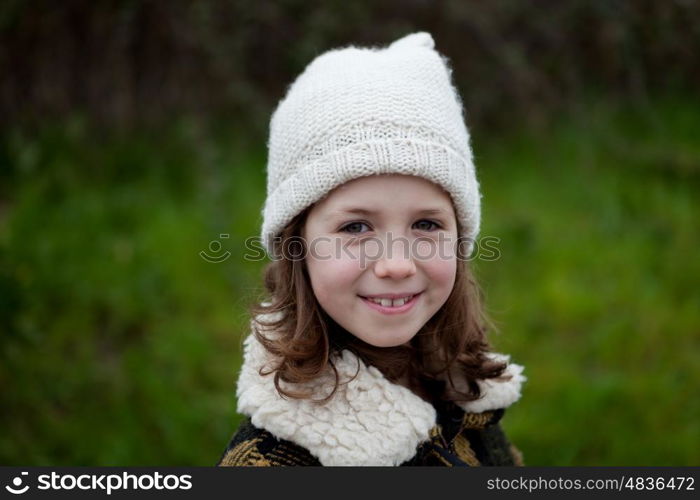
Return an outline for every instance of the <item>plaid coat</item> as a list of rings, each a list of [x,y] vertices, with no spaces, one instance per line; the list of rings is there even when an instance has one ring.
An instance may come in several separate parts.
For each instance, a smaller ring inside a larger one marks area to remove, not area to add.
[[[443,423],[431,429],[428,440],[418,445],[415,456],[399,465],[404,466],[439,466],[456,467],[479,466],[524,466],[520,451],[508,441],[498,422],[503,415],[504,410],[479,413],[454,413],[450,415],[442,415]],[[287,440],[277,438],[268,431],[255,427],[247,417],[233,436],[218,462],[217,466],[322,466],[321,462],[302,446]]]

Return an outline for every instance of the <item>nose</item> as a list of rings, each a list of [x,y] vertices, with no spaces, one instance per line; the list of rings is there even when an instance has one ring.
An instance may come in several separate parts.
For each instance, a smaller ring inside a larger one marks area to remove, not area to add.
[[[408,277],[416,273],[416,267],[410,252],[399,244],[399,248],[393,248],[375,262],[374,269],[375,275],[379,278],[389,278],[400,279]]]

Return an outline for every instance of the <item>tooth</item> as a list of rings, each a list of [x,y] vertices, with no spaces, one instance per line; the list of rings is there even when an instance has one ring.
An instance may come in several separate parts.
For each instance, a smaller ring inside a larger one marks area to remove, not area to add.
[[[394,300],[386,298],[366,298],[369,300],[385,307],[400,307],[404,305],[411,300],[415,296],[411,296],[403,297],[398,299],[394,299]]]

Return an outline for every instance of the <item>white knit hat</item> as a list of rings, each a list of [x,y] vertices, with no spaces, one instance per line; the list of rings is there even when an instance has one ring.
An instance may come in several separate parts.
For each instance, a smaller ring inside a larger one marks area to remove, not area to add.
[[[451,81],[451,70],[446,59],[434,50],[434,41],[429,33],[417,32],[399,39],[386,48],[368,48],[350,47],[331,50],[316,57],[290,87],[285,98],[280,102],[271,119],[267,171],[267,196],[263,212],[262,241],[269,255],[273,255],[273,240],[293,218],[335,188],[350,180],[368,175],[393,173],[420,176],[443,187],[451,196],[463,232],[458,236],[469,239],[469,254],[480,226],[480,194],[460,98]]]

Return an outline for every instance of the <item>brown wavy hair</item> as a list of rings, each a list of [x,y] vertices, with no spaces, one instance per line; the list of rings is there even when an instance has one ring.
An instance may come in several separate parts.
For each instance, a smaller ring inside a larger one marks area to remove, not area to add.
[[[253,331],[259,341],[279,362],[267,371],[261,368],[260,375],[274,374],[275,386],[282,397],[311,398],[310,394],[281,387],[280,382],[304,383],[314,379],[330,367],[335,375],[335,384],[331,393],[322,402],[331,398],[341,382],[333,358],[344,349],[351,351],[362,361],[379,369],[389,381],[401,383],[429,402],[450,401],[470,401],[480,398],[480,390],[475,380],[502,377],[507,364],[487,358],[490,346],[486,338],[487,326],[495,329],[483,310],[480,290],[466,262],[459,260],[453,290],[446,302],[420,330],[407,345],[378,348],[360,340],[335,322],[322,308],[314,295],[304,259],[291,256],[303,256],[306,250],[301,236],[303,226],[312,207],[308,207],[287,225],[276,242],[273,251],[277,257],[267,265],[264,271],[264,282],[268,299],[250,304],[249,309],[254,320]],[[262,320],[259,315],[280,313],[277,320]],[[274,338],[267,337],[258,326],[276,331]]]

